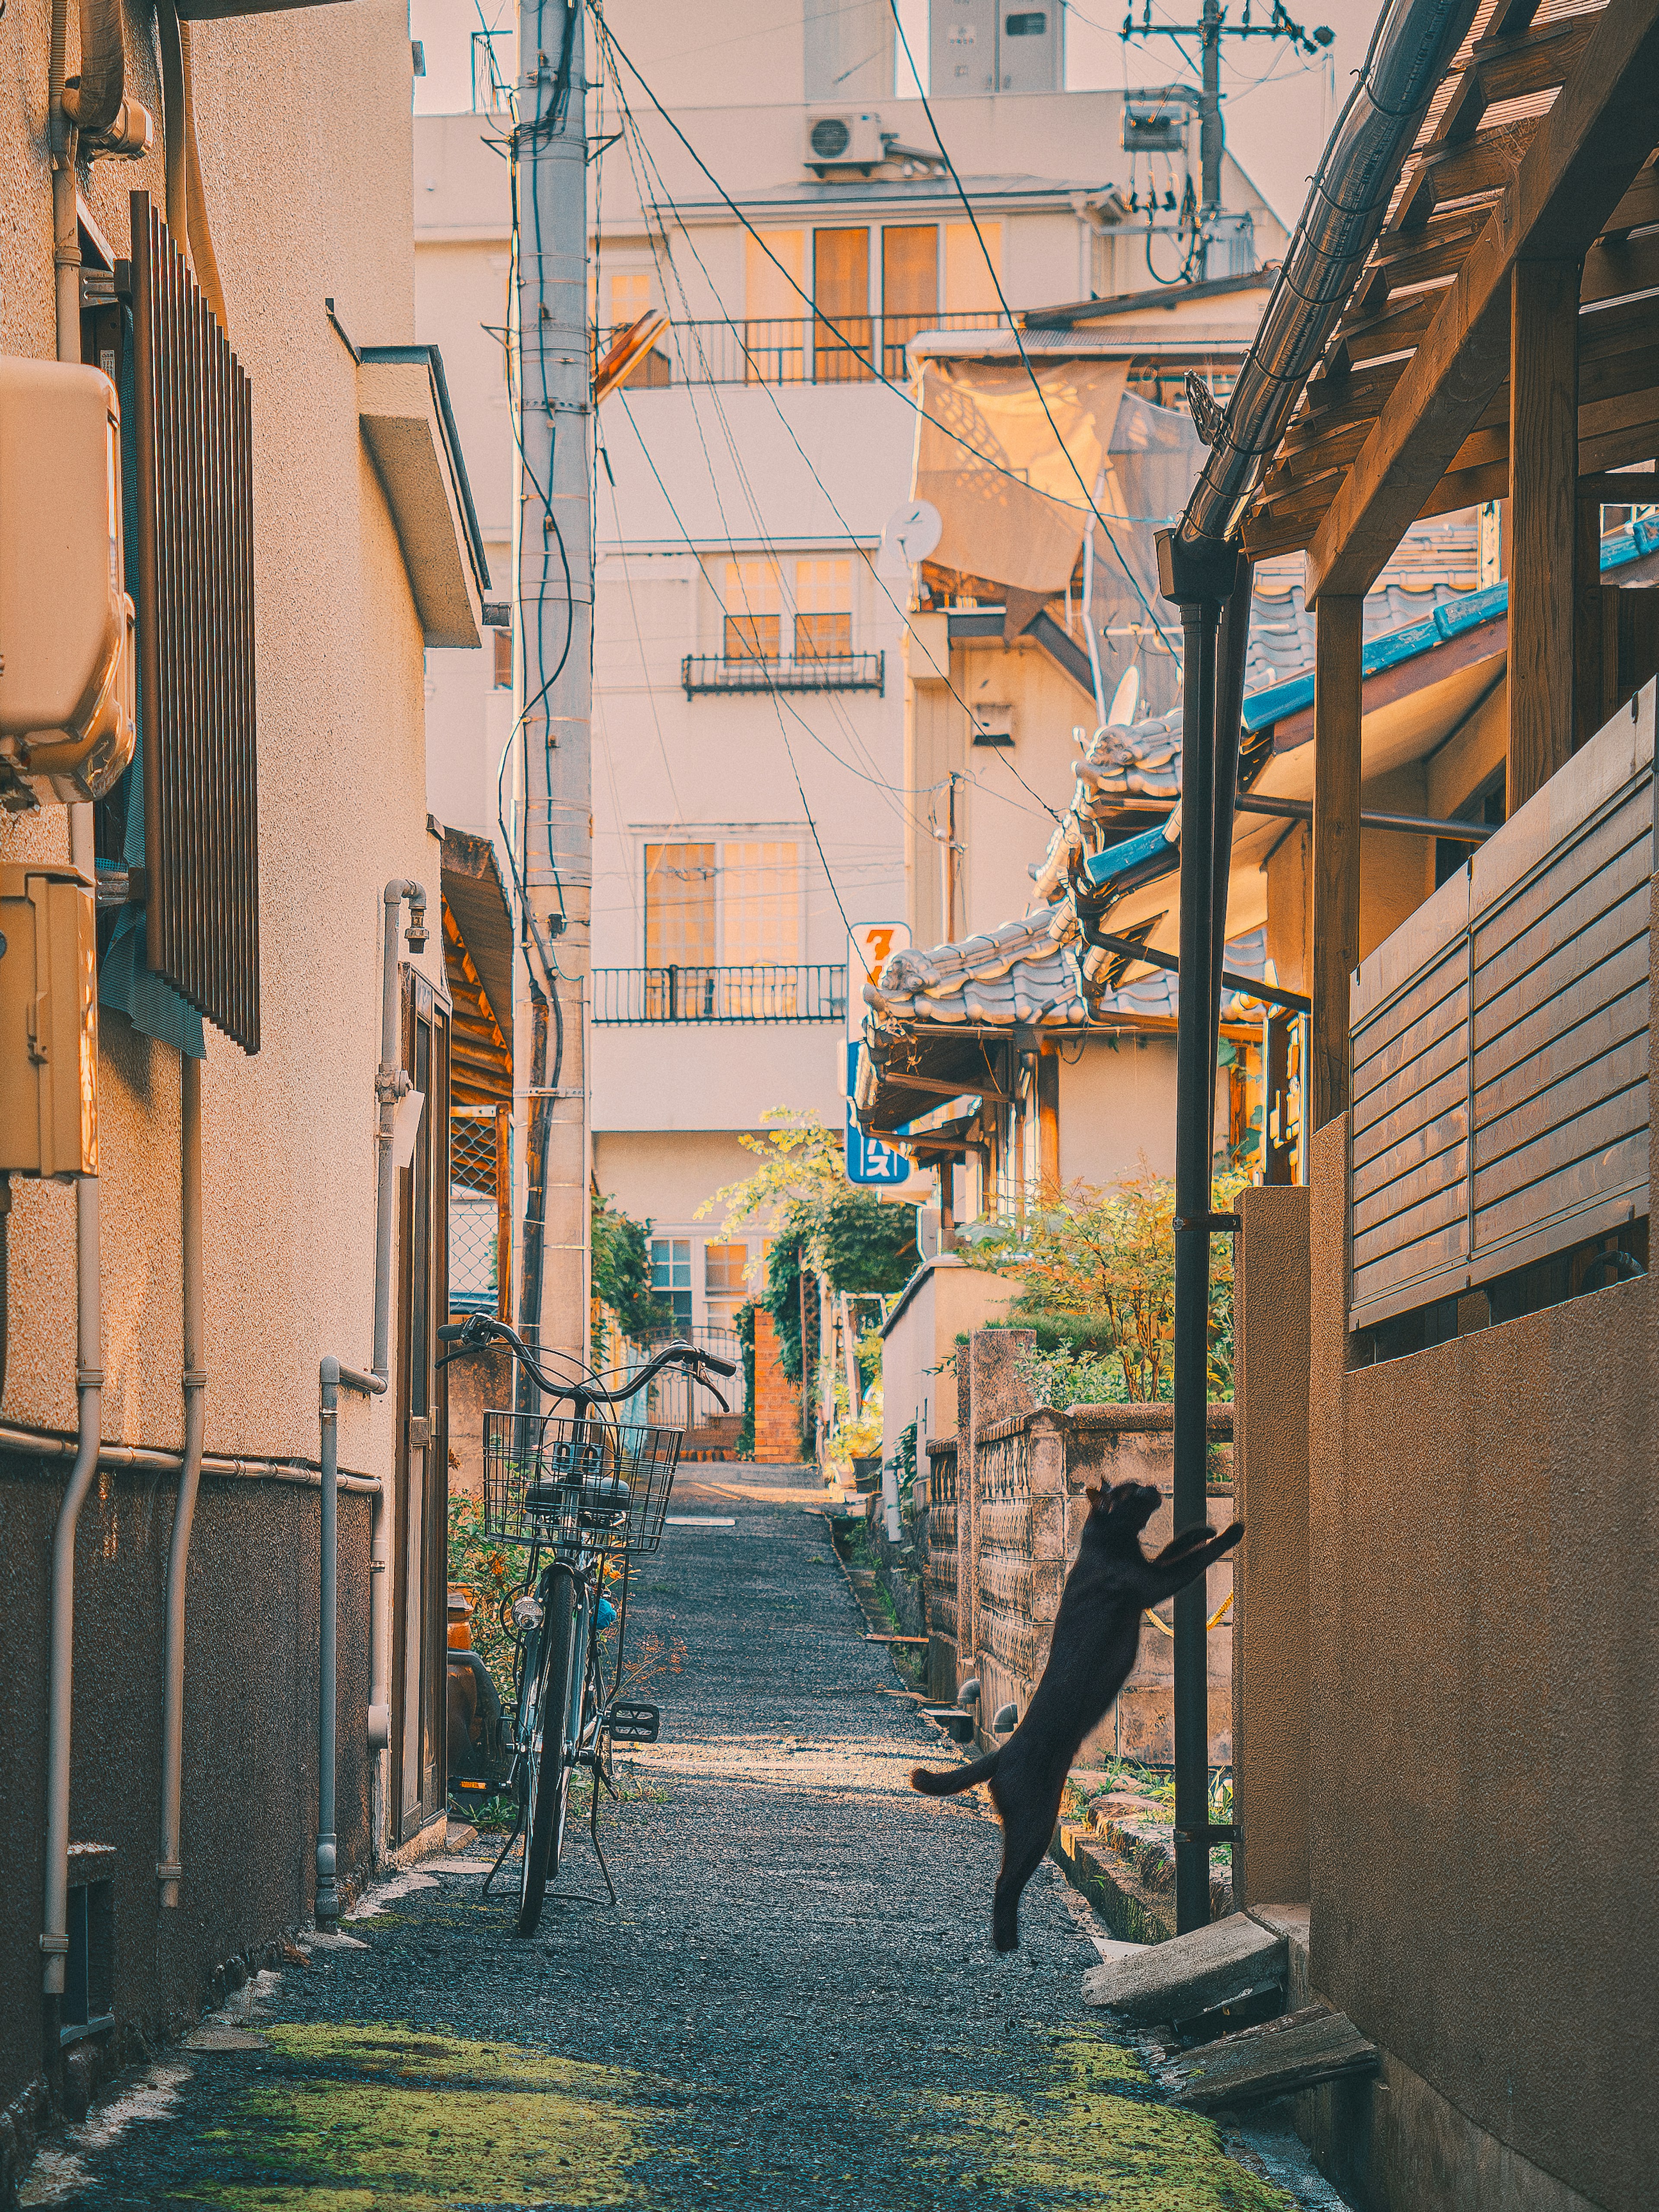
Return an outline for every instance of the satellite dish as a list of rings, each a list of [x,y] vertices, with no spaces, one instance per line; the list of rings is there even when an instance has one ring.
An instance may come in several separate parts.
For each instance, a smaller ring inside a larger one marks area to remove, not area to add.
[[[942,533],[942,520],[937,508],[927,501],[916,500],[900,507],[890,518],[884,529],[878,566],[884,574],[908,576],[911,567],[927,558],[938,544]]]
[[[1116,687],[1106,723],[1110,727],[1127,727],[1134,721],[1139,697],[1140,678],[1139,668],[1133,665],[1124,675]]]

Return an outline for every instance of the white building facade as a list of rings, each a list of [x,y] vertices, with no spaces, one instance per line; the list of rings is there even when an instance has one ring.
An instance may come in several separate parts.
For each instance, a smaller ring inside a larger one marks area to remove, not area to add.
[[[721,1328],[740,1299],[758,1237],[726,1237],[712,1195],[756,1164],[739,1140],[778,1108],[844,1119],[848,925],[902,921],[915,908],[917,859],[950,843],[949,784],[926,787],[906,769],[906,647],[913,580],[880,558],[884,529],[909,497],[916,429],[906,348],[922,331],[995,327],[1006,313],[1139,289],[1179,259],[1171,212],[1144,213],[1147,175],[1122,150],[1122,95],[1065,90],[1058,9],[1006,12],[980,0],[940,0],[901,11],[970,211],[940,158],[884,0],[799,5],[758,31],[737,0],[671,11],[649,0],[613,0],[605,15],[616,49],[589,53],[593,300],[598,350],[647,313],[667,318],[637,368],[599,410],[594,515],[592,1167],[598,1188],[651,1224],[658,1289],[684,1325]],[[511,578],[514,450],[503,351],[511,253],[505,112],[417,117],[414,181],[420,334],[441,343],[494,575]],[[514,725],[510,629],[490,656],[428,656],[431,808],[450,825],[497,834],[497,772]],[[997,821],[1022,874],[1048,817],[1003,748],[969,749],[954,791],[959,817]],[[1275,258],[1285,233],[1231,161],[1223,189],[1237,250]]]

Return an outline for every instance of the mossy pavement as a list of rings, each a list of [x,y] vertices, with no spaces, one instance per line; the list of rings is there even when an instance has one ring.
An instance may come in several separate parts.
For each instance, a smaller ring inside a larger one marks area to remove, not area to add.
[[[635,1624],[685,1638],[684,1672],[659,1684],[665,1741],[636,1756],[647,1791],[605,1812],[620,1904],[609,1908],[584,1833],[574,1838],[538,1936],[520,1942],[475,1872],[440,1871],[346,1923],[362,1948],[322,1948],[233,2001],[240,2047],[171,2053],[156,2074],[115,2085],[115,2100],[38,2160],[23,2201],[112,2212],[199,2205],[225,2212],[492,2212],[504,2207],[772,2207],[842,2212],[1032,2212],[1109,2206],[1140,2212],[1284,2212],[1296,2199],[1229,2154],[1214,2124],[1160,2103],[1137,2056],[1080,2005],[1081,1974],[1097,1956],[1052,1867],[1027,1893],[1021,1951],[1005,1960],[990,1949],[988,1905],[999,1832],[980,1804],[921,1799],[904,1783],[910,1763],[950,1757],[902,1696],[831,1559],[823,1521],[785,1504],[705,1493],[695,1468],[678,1495],[686,1513],[731,1511],[734,1527],[672,1528]]]

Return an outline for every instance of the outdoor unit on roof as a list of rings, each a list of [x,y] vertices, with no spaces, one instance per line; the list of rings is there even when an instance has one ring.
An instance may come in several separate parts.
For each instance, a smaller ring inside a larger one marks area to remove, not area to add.
[[[870,112],[836,111],[808,112],[805,163],[822,175],[855,169],[866,173],[885,159],[878,115]]]

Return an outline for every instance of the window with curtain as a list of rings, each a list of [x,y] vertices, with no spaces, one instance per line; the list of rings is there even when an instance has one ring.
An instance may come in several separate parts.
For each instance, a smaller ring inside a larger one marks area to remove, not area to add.
[[[716,902],[717,846],[713,843],[647,843],[645,848],[646,965],[653,969],[672,965],[712,967],[717,958]]]
[[[939,231],[936,224],[885,226],[882,232],[882,292],[884,374],[891,379],[902,379],[907,372],[905,349],[909,340],[937,323],[939,312]]]
[[[805,324],[806,285],[805,233],[801,230],[769,230],[745,236],[745,323],[744,333],[747,352],[746,380],[774,383],[802,381],[805,373]]]
[[[948,314],[984,314],[994,318],[1000,313],[993,267],[1000,275],[1001,225],[995,222],[981,222],[977,236],[973,224],[963,222],[944,225],[945,304]]]
[[[723,623],[723,652],[726,661],[775,660],[780,657],[782,634],[781,583],[776,566],[769,561],[730,559],[726,562],[725,611]]]
[[[870,350],[873,330],[870,313],[870,234],[867,227],[815,230],[813,297],[818,318],[814,328],[814,375],[817,381],[860,380],[871,377]]]
[[[797,660],[815,660],[848,656],[852,651],[852,561],[847,557],[802,559],[797,562],[795,574],[794,654]]]

